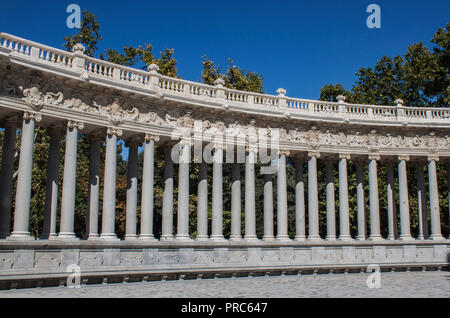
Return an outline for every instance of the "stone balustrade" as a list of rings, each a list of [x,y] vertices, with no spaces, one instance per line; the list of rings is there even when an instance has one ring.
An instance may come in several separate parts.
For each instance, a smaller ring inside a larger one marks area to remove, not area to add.
[[[437,178],[437,162],[444,161],[450,176],[450,108],[417,108],[404,106],[400,99],[395,106],[353,105],[340,96],[337,103],[290,98],[284,89],[279,89],[276,96],[232,90],[224,87],[220,80],[213,86],[159,75],[157,65],[151,65],[148,72],[121,66],[85,56],[83,46],[77,45],[72,53],[59,50],[0,32],[0,114],[4,129],[0,192],[0,255],[0,275],[9,276],[11,269],[34,269],[53,255],[58,268],[70,261],[80,264],[127,266],[122,261],[132,248],[139,250],[131,257],[135,266],[139,257],[147,266],[180,263],[188,265],[220,263],[223,268],[240,263],[255,266],[260,263],[273,269],[282,266],[366,264],[374,261],[391,264],[447,264],[449,241],[443,237]],[[35,130],[38,125],[46,128],[51,138],[48,159],[43,235],[35,243],[29,231],[34,139]],[[85,238],[76,237],[74,226],[78,141],[81,134],[87,135],[91,147]],[[125,246],[118,238],[115,229],[117,148],[118,140],[124,140],[128,149]],[[415,239],[411,234],[408,169],[413,164],[416,172],[419,232]],[[232,163],[231,190],[231,236],[224,237],[224,197],[223,167]],[[155,211],[154,194],[156,151],[164,152],[163,199],[161,211]],[[288,164],[295,166],[295,229],[288,229]],[[198,199],[196,211],[190,211],[190,175],[193,163],[198,163]],[[350,220],[349,169],[355,166],[357,220]],[[326,184],[326,230],[319,228],[319,184]],[[264,185],[263,211],[256,210],[255,186],[260,177]],[[58,183],[60,140],[66,135],[62,184]],[[381,232],[380,199],[383,195],[387,201],[387,230]],[[144,149],[142,185],[138,184],[138,149],[141,144]],[[14,153],[20,151],[15,198],[13,193]],[[257,237],[256,215],[261,212],[264,219],[264,236]],[[192,237],[188,227],[193,212],[197,214],[197,234]],[[387,188],[384,194],[378,184],[381,168],[386,170]],[[104,175],[100,175],[100,148],[105,146]],[[212,194],[208,194],[208,164],[212,165]],[[21,132],[20,149],[14,149],[17,127]],[[154,229],[155,213],[161,213],[161,228]],[[140,225],[136,220],[139,190],[141,197]],[[211,197],[212,223],[208,225],[208,205]],[[324,162],[324,180],[319,179],[318,170]],[[265,161],[260,171],[255,171],[256,163]],[[352,221],[358,230],[353,236],[350,229]],[[334,179],[335,172],[339,180],[337,194]],[[368,194],[364,186],[366,172],[368,176]],[[276,206],[274,198],[273,183],[276,178]],[[174,179],[176,173],[178,182],[176,199]],[[98,205],[101,190],[103,194],[103,206]],[[62,200],[58,202],[59,186],[62,191]],[[98,256],[104,260],[89,261]]]
[[[336,103],[287,97],[285,94],[271,95],[232,90],[219,85],[212,86],[165,76],[158,74],[155,67],[148,72],[126,67],[82,55],[85,49],[81,48],[72,53],[56,49],[4,33],[0,33],[0,54],[33,62],[41,67],[58,70],[72,77],[77,77],[89,82],[134,89],[144,94],[156,96],[170,100],[182,100],[194,103],[211,103],[216,107],[222,107],[226,109],[244,110],[252,112],[256,110],[265,111],[284,117],[296,117],[337,121],[341,120],[370,121],[404,125],[424,123],[445,124],[450,116],[450,110],[445,108],[441,109],[433,109],[406,107],[401,104],[394,106],[383,106],[346,104],[340,108],[340,103]]]

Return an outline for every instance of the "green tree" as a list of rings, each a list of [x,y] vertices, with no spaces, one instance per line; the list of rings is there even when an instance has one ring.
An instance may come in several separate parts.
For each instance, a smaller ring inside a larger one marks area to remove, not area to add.
[[[324,86],[323,86],[320,92],[320,100],[333,102],[337,102],[337,96],[341,95],[348,96],[349,94],[341,84],[337,84],[335,85],[331,83]]]
[[[65,46],[68,51],[71,51],[75,44],[81,43],[87,46],[85,53],[87,55],[93,57],[97,50],[97,46],[98,42],[102,39],[101,35],[99,34],[100,26],[95,15],[88,11],[83,11],[81,26],[78,33],[64,38]]]
[[[263,93],[263,76],[258,74],[251,71],[247,71],[235,65],[232,59],[229,59],[229,66],[226,74],[221,74],[220,66],[216,66],[214,62],[205,56],[202,59],[202,63],[203,69],[201,74],[203,83],[213,85],[215,80],[222,77],[225,81],[225,86],[231,89],[234,89],[252,92]]]

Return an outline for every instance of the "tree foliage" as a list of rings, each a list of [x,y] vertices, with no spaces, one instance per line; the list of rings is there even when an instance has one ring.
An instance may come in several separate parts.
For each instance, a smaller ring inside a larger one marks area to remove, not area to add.
[[[220,66],[216,66],[212,60],[203,55],[202,60],[203,69],[201,74],[203,83],[211,85],[214,85],[214,81],[220,78],[224,79],[226,87],[234,89],[252,92],[263,93],[263,76],[258,74],[251,71],[247,71],[235,65],[232,59],[229,59],[229,66],[227,70],[226,74],[221,73]]]
[[[65,46],[68,51],[71,51],[75,44],[80,43],[85,44],[86,48],[85,54],[89,56],[93,57],[97,50],[97,46],[98,42],[102,39],[101,35],[99,34],[100,26],[94,14],[88,11],[83,11],[81,26],[78,33],[70,36],[69,35],[64,38]]]
[[[346,101],[352,103],[383,105],[394,105],[397,98],[403,99],[405,105],[421,107],[445,107],[449,106],[450,88],[449,70],[450,50],[449,46],[450,40],[449,32],[450,22],[445,29],[440,28],[435,34],[431,41],[435,46],[431,49],[427,48],[422,42],[410,45],[403,56],[388,57],[384,56],[376,63],[374,67],[362,68],[356,73],[357,79],[350,91],[346,91],[341,84],[327,84],[321,90],[320,100],[335,101],[336,96],[345,92]]]

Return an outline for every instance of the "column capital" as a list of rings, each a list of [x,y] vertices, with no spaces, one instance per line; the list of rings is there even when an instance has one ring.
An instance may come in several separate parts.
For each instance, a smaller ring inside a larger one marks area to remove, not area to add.
[[[427,158],[428,161],[436,161],[436,162],[440,160],[439,156],[435,155],[429,155]]]
[[[145,142],[149,142],[151,141],[158,142],[160,141],[160,137],[159,135],[151,134],[147,134],[149,133],[145,134],[145,139],[144,137]]]
[[[349,160],[351,159],[351,155],[348,153],[339,153],[339,159],[345,159]]]
[[[370,154],[368,157],[369,161],[370,160],[380,161],[381,160],[381,156],[378,154]]]
[[[34,120],[36,122],[41,122],[42,120],[42,115],[38,113],[34,112],[26,111],[23,115],[23,119],[27,121]]]
[[[399,161],[408,161],[410,160],[410,156],[408,155],[399,155],[398,158]]]
[[[308,157],[313,157],[320,158],[321,153],[317,151],[309,151],[308,153]]]
[[[76,129],[80,130],[83,130],[84,128],[84,123],[82,122],[70,120],[68,120],[67,127],[67,128],[72,129],[78,128]]]
[[[291,156],[290,155],[290,150],[282,149],[279,150],[279,155],[283,155],[287,157]]]
[[[108,127],[106,133],[108,136],[112,136],[114,135],[118,137],[121,137],[123,135],[123,131],[120,129],[116,127]]]

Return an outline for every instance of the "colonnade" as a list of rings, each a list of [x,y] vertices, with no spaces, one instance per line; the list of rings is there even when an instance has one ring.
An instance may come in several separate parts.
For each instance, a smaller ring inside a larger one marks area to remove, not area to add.
[[[275,207],[273,195],[273,174],[264,174],[264,230],[263,241],[290,241],[288,230],[288,196],[286,163],[289,156],[295,168],[295,241],[318,241],[324,238],[328,241],[369,240],[376,241],[384,239],[381,234],[378,182],[378,168],[381,163],[387,168],[387,190],[386,195],[388,227],[386,240],[411,240],[407,163],[411,158],[407,155],[383,158],[379,155],[354,156],[348,153],[338,153],[333,156],[315,151],[304,153],[295,153],[282,149],[279,153],[276,175],[277,189]],[[0,194],[0,234],[2,238],[22,240],[32,239],[29,229],[34,137],[36,125],[41,119],[39,115],[27,111],[23,116],[13,228],[10,230],[16,128],[13,122],[6,122],[2,152]],[[109,127],[102,134],[90,135],[90,160],[88,201],[85,240],[118,240],[115,229],[117,144],[122,132],[119,128]],[[59,146],[63,132],[57,129],[49,129],[50,141],[44,215],[44,232],[41,239],[76,240],[74,225],[76,182],[77,139],[84,126],[81,122],[68,121],[65,133],[66,138],[59,231],[57,233]],[[159,136],[148,134],[128,139],[125,144],[129,147],[126,205],[126,231],[125,240],[155,240],[154,212],[155,145],[161,141]],[[174,167],[172,146],[168,144],[160,146],[164,151],[164,190],[163,194],[161,240],[191,240],[189,229],[189,173],[192,149],[190,140],[182,139],[179,145],[178,162],[178,188],[176,229],[174,229]],[[256,233],[256,210],[255,193],[257,148],[250,144],[246,149],[244,181],[240,174],[241,164],[232,163],[231,202],[231,230],[230,241],[246,240],[251,241],[258,240]],[[212,212],[211,235],[208,230],[208,197],[207,162],[199,163],[197,221],[197,240],[225,241],[223,230],[223,163],[224,145],[216,145],[214,151],[212,186]],[[418,239],[442,239],[436,168],[437,156],[429,156],[425,158],[414,158],[417,176],[418,213],[420,222]],[[349,159],[356,165],[357,235],[354,239],[350,232],[348,178]],[[326,233],[319,233],[318,159],[325,160],[326,203]],[[138,147],[143,140],[144,148],[140,230],[137,229],[138,174]],[[368,161],[369,191],[369,214],[370,224],[366,225],[366,210],[364,184],[365,161]],[[425,163],[428,171],[431,232],[428,234],[426,194],[424,174]],[[105,139],[106,149],[104,176],[100,176],[100,158],[101,138]],[[101,228],[99,228],[99,199],[101,177],[104,184]],[[399,203],[395,202],[395,186],[394,165],[398,165],[398,181]],[[333,173],[336,164],[339,177],[339,190],[336,197]],[[305,204],[305,180],[303,172],[305,162],[307,166],[307,208]],[[244,214],[245,230],[241,230],[241,205],[244,198]],[[397,205],[399,209],[400,233],[396,233],[397,225]],[[241,181],[245,185],[243,197],[241,191]],[[275,234],[274,219],[275,212],[277,221]],[[335,224],[337,213],[339,217],[339,224]],[[339,200],[338,212],[334,203]],[[447,168],[450,177],[450,163]]]

